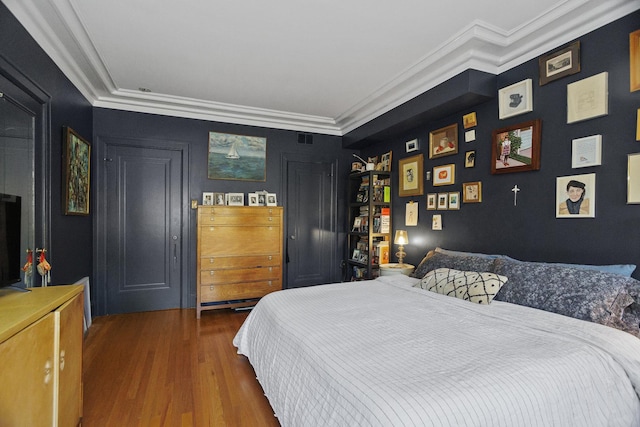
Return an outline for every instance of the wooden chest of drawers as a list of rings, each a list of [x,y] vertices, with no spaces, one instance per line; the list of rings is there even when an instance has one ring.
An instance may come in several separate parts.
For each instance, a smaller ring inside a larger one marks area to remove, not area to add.
[[[283,207],[206,206],[198,206],[197,263],[197,319],[203,310],[253,305],[257,299],[271,292],[282,289],[283,247]]]

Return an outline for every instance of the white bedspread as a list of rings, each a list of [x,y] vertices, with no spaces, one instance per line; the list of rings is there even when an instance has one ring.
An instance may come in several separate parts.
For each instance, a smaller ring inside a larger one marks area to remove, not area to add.
[[[495,301],[488,307],[410,287],[417,280],[399,275],[382,277],[372,281],[334,284],[270,293],[257,304],[233,340],[239,353],[247,356],[282,426],[300,427],[305,426],[563,426],[640,426],[640,339],[608,327],[537,310]]]

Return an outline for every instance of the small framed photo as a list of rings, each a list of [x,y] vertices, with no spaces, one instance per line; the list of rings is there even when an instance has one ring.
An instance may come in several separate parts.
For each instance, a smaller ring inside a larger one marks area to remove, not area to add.
[[[214,194],[213,192],[214,201],[214,205],[225,205],[225,193],[215,192]]]
[[[432,216],[432,230],[442,230],[442,218],[440,214],[436,214]]]
[[[482,183],[479,181],[475,182],[467,182],[463,183],[463,203],[480,203],[482,200]]]
[[[465,168],[471,168],[475,167],[475,158],[476,154],[475,150],[472,150],[465,152]]]
[[[266,200],[266,206],[277,206],[277,197],[276,193],[267,193]]]
[[[578,168],[601,165],[602,135],[595,135],[572,140],[572,168]]]
[[[406,147],[406,153],[416,151],[419,149],[419,144],[418,139],[414,139],[409,141],[408,141],[405,143]]]
[[[595,75],[567,85],[567,123],[573,123],[598,117],[603,116],[608,114],[608,72],[603,72]]]
[[[360,250],[358,249],[354,249],[353,251],[352,258],[353,260],[358,261],[359,261],[360,257]]]
[[[450,185],[455,183],[455,164],[446,164],[448,165],[437,166],[433,168],[433,186],[437,186]]]
[[[591,218],[595,217],[595,187],[596,173],[588,174],[558,177],[556,181],[556,218]]]
[[[476,112],[472,112],[463,116],[463,125],[464,129],[469,129],[469,128],[477,126]]]
[[[244,193],[226,193],[226,204],[230,206],[244,206]]]
[[[448,195],[448,209],[451,210],[456,210],[460,209],[460,192],[449,192]]]
[[[540,150],[541,128],[541,119],[525,122],[492,131],[492,150],[491,173],[496,174],[536,170],[540,170]]]
[[[202,204],[205,206],[209,206],[214,205],[215,198],[214,197],[214,193],[212,192],[203,192],[202,199]]]
[[[533,111],[532,79],[527,79],[522,81],[500,89],[498,94],[499,102],[499,118],[504,119]]]
[[[429,158],[431,159],[456,154],[458,151],[458,124],[453,124],[430,132],[429,153]]]
[[[448,208],[448,193],[438,193],[437,202],[437,209],[442,210],[447,210]]]
[[[427,200],[426,209],[429,210],[436,210],[437,206],[436,203],[437,198],[437,194],[433,193],[429,193],[428,195],[427,193]]]
[[[580,42],[577,41],[550,53],[543,55],[539,58],[539,85],[541,86],[553,81],[569,75],[575,74],[580,71]]]
[[[248,193],[247,198],[248,196],[248,206],[260,206],[259,202],[258,201],[258,196],[260,196],[256,193]]]
[[[399,197],[422,195],[424,191],[423,188],[423,154],[420,154],[399,160]]]

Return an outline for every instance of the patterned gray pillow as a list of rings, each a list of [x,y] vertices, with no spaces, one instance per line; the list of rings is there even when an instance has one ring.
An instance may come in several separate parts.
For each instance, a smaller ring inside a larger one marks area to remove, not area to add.
[[[493,299],[540,309],[580,319],[611,326],[621,322],[624,311],[633,301],[627,290],[635,279],[627,278],[617,274],[532,262],[513,261],[506,259],[496,259],[494,269],[494,273],[509,277],[509,281]]]
[[[492,272],[493,268],[494,259],[474,256],[467,256],[449,255],[441,253],[433,253],[432,256],[427,255],[421,262],[411,275],[413,277],[422,279],[428,272],[438,268],[447,268],[465,271],[488,272]]]

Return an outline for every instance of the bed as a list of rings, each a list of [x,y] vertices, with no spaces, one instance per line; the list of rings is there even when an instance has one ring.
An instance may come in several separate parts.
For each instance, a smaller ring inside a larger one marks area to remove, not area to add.
[[[608,322],[593,303],[577,310],[599,318],[594,322],[493,298],[487,305],[423,288],[428,275],[432,285],[436,274],[489,273],[482,271],[431,268],[425,273],[424,260],[416,271],[425,277],[385,276],[369,281],[332,284],[276,292],[264,297],[251,312],[233,340],[238,352],[248,358],[281,426],[640,426],[640,339],[630,333],[604,324]],[[633,279],[625,278],[622,282],[626,290]],[[590,272],[600,279],[610,273]],[[496,259],[492,259],[490,269],[496,270]],[[509,279],[501,286],[508,290]]]

